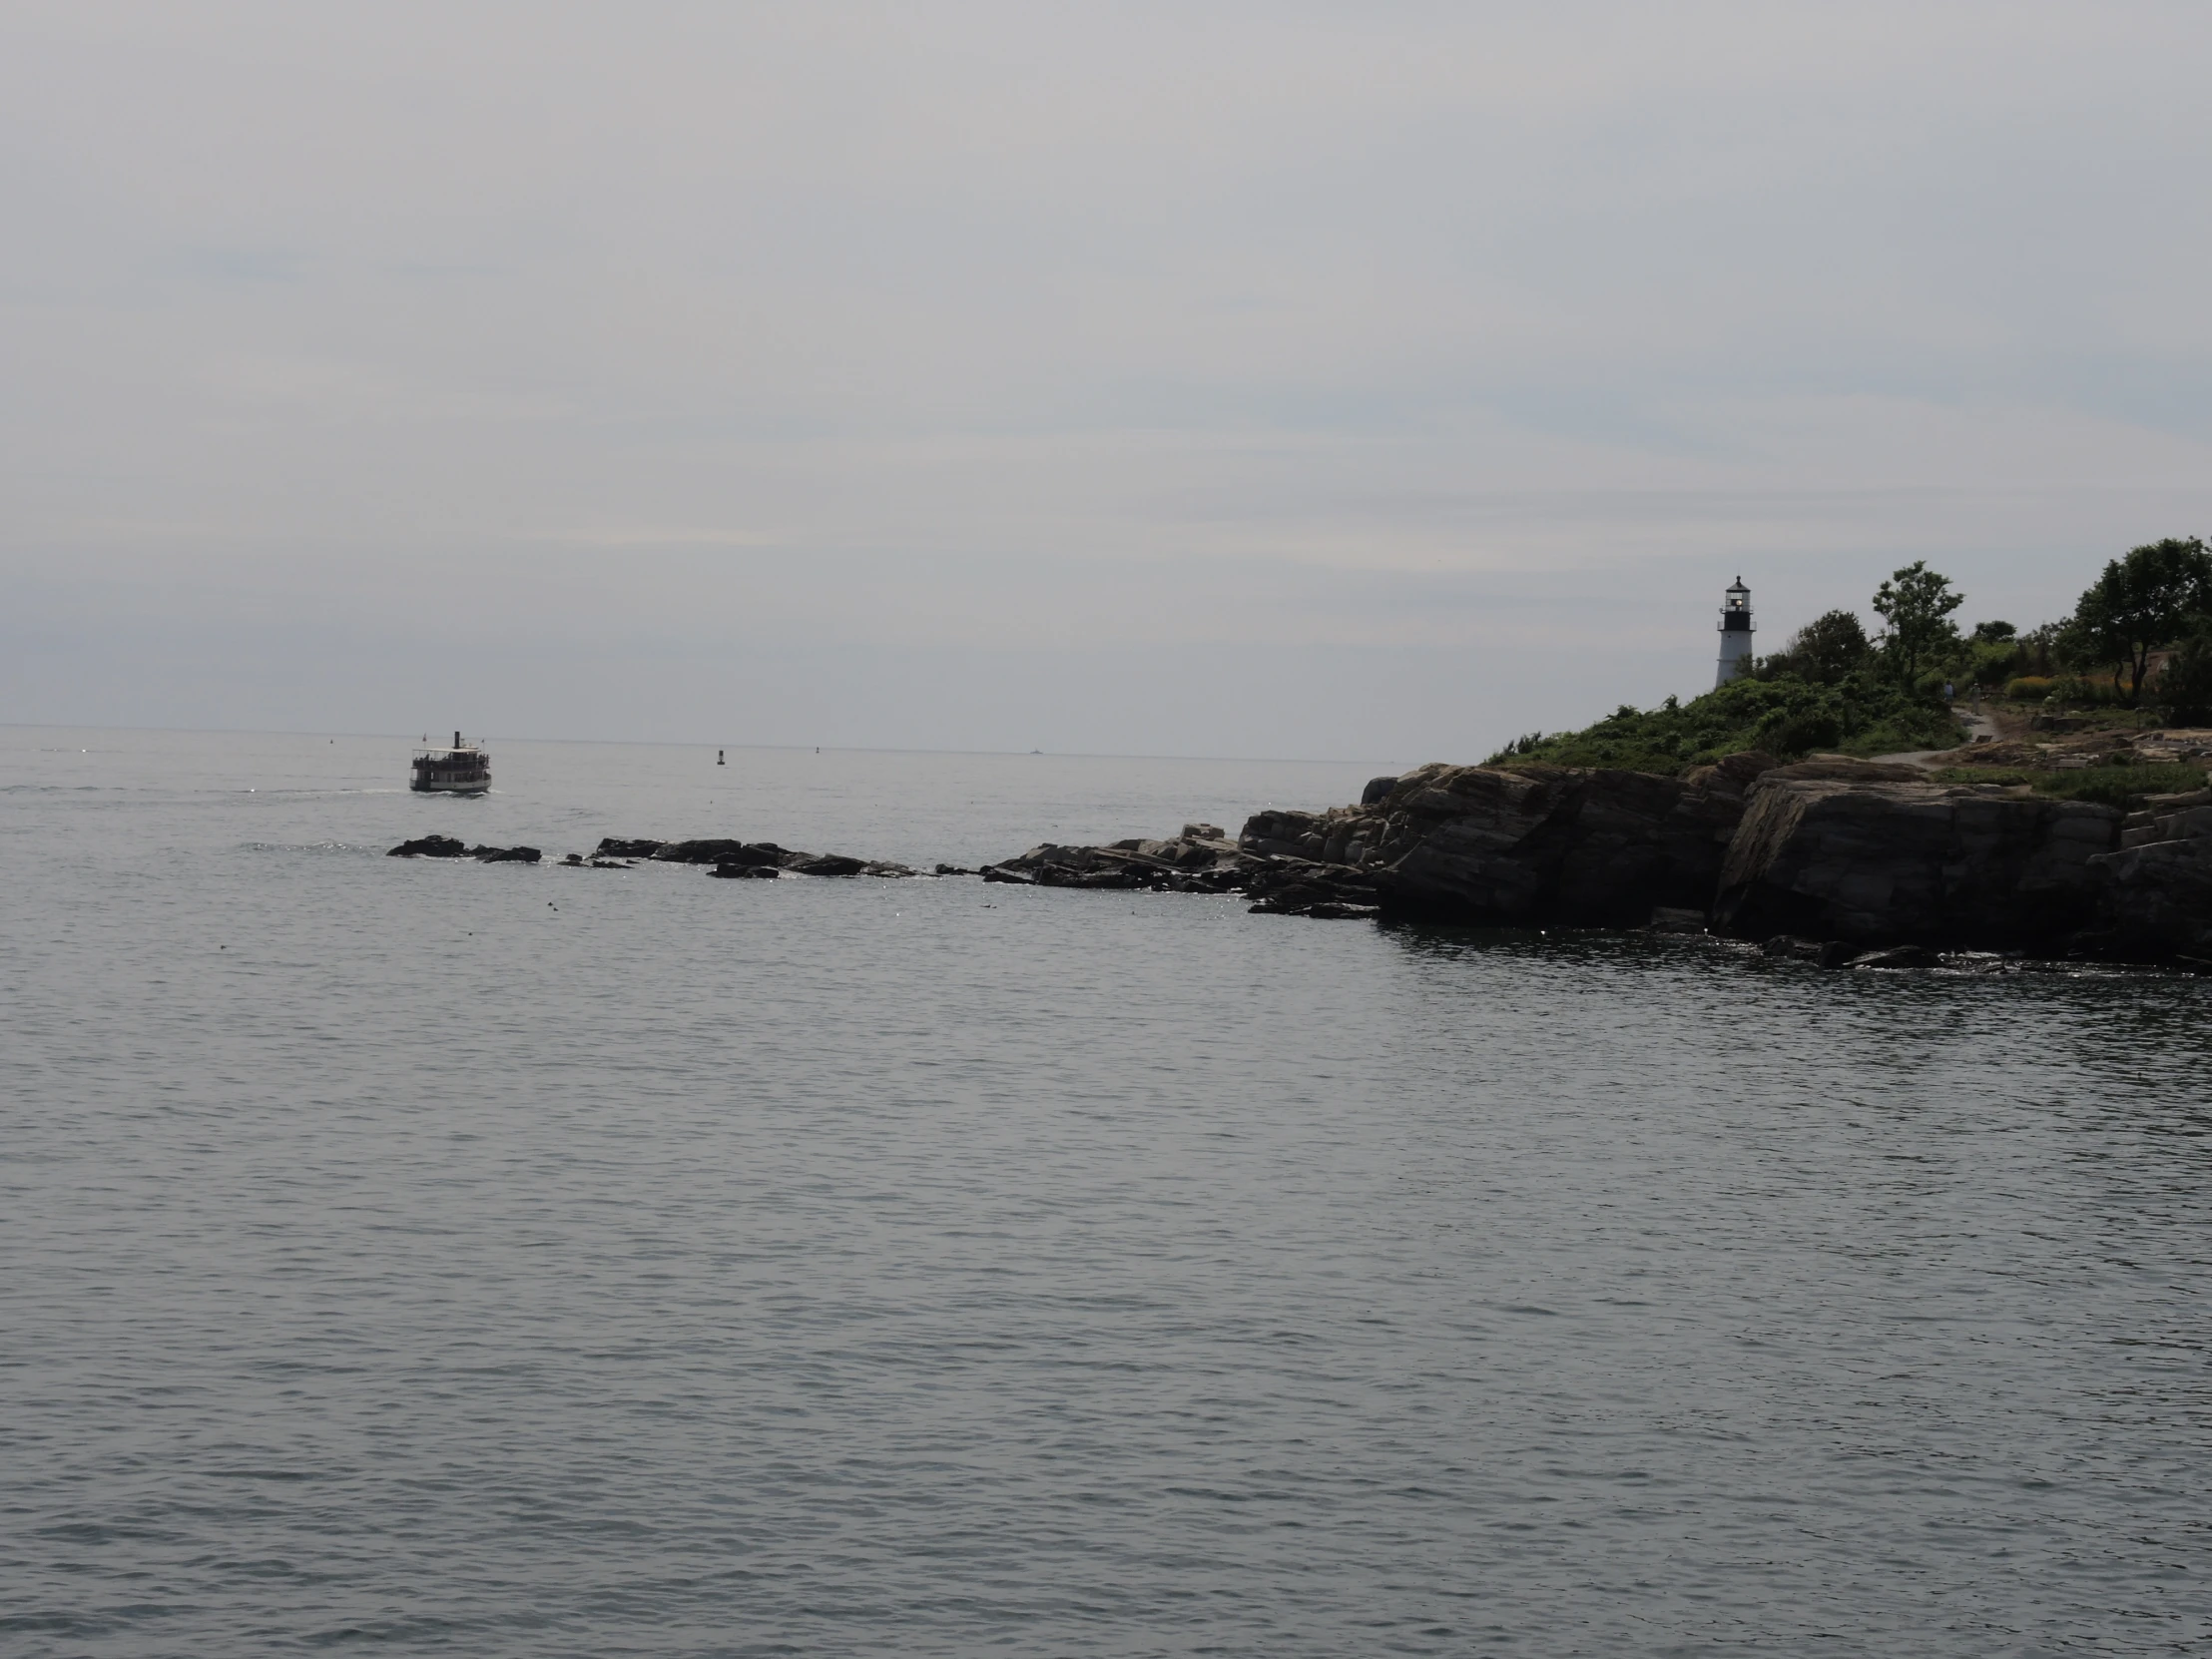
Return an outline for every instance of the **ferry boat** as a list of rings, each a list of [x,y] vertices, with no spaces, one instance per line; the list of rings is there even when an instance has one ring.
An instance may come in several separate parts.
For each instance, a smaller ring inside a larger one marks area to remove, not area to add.
[[[479,743],[465,743],[457,730],[450,748],[423,748],[413,757],[410,789],[416,792],[433,793],[481,794],[489,791],[491,784],[488,753]]]

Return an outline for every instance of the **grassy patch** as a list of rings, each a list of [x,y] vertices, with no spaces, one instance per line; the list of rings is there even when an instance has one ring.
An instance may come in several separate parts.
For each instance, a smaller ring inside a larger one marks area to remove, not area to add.
[[[1957,784],[2027,785],[2037,793],[2057,799],[2098,803],[2130,811],[2146,796],[2183,793],[2205,788],[2207,773],[2203,766],[2175,764],[2109,766],[2059,770],[1983,768],[1950,768],[1933,775],[1942,782]]]

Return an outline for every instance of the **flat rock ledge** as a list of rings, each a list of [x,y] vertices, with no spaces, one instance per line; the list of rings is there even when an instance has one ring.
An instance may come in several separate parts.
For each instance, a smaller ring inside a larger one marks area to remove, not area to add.
[[[710,838],[676,841],[604,837],[591,857],[600,863],[630,859],[712,866],[710,874],[727,878],[770,878],[784,871],[810,875],[838,876],[864,875],[891,878],[913,877],[919,872],[903,864],[833,853],[819,853],[787,848],[772,842],[749,842],[728,838]]]
[[[648,839],[604,837],[591,854],[570,853],[559,861],[562,868],[632,868],[639,859],[710,866],[709,874],[729,878],[768,878],[788,871],[802,875],[911,877],[918,873],[904,864],[831,853],[819,853],[786,848],[771,842],[746,842],[734,839],[701,839],[671,842]],[[454,837],[435,834],[405,841],[389,850],[389,856],[472,857],[487,862],[539,862],[543,853],[536,847],[469,846]],[[937,873],[960,873],[941,865]]]

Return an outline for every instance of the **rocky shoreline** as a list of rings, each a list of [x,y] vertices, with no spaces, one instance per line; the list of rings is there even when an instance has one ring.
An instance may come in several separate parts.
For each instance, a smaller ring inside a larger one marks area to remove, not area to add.
[[[1316,812],[1262,811],[1233,837],[1212,824],[1189,823],[1174,836],[1091,845],[1042,844],[974,872],[941,863],[932,872],[1028,886],[1245,895],[1257,913],[1518,927],[1583,926],[1712,933],[1762,943],[1771,954],[1841,965],[1920,966],[1946,950],[2212,967],[2212,789],[2149,799],[2142,813],[2040,797],[2021,786],[1937,783],[1917,769],[1827,756],[1793,764],[1746,752],[1676,778],[1613,770],[1432,765],[1371,783],[1360,804]],[[606,837],[590,855],[568,854],[566,867],[628,867],[640,860],[705,865],[720,878],[922,876],[905,864],[729,839],[668,841]],[[538,849],[475,847],[434,835],[393,848],[393,854],[536,862]]]

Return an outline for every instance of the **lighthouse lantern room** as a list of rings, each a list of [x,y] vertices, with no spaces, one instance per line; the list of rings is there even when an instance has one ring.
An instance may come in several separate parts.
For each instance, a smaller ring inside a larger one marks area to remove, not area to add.
[[[1719,622],[1720,642],[1716,681],[1716,688],[1749,671],[1753,650],[1754,625],[1750,605],[1750,591],[1739,577],[1726,591]]]

